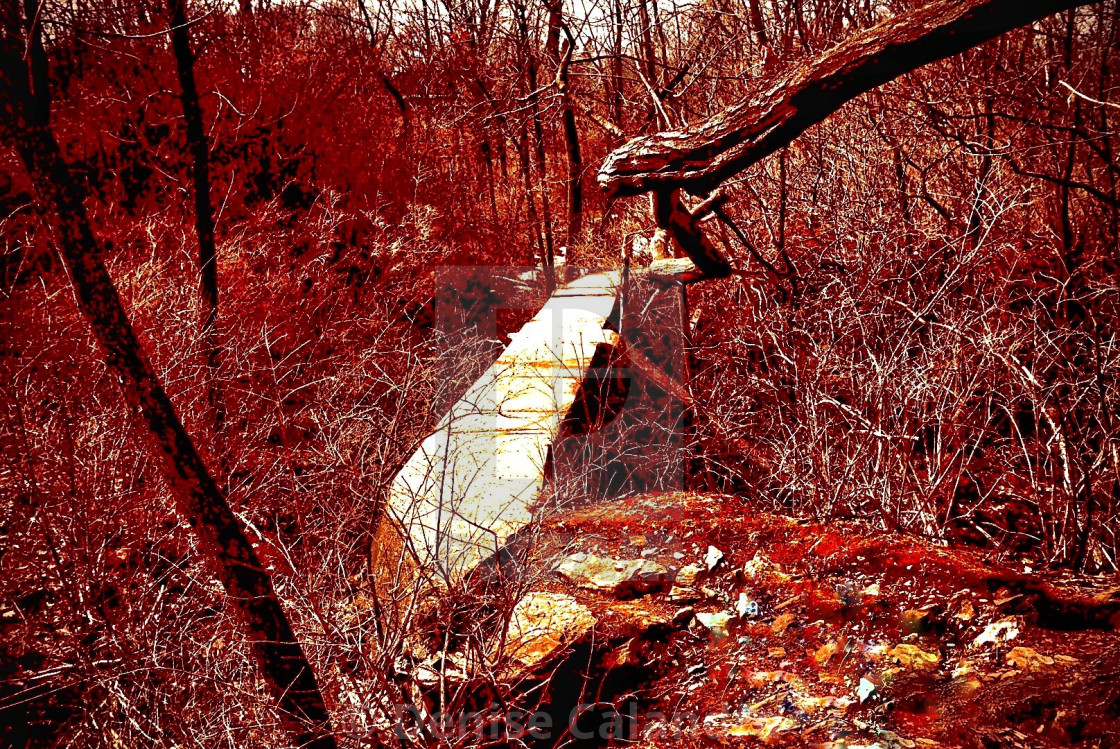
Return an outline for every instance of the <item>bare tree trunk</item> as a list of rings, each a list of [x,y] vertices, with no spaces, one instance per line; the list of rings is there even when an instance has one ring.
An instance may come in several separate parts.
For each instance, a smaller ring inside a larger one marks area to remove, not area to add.
[[[426,45],[426,49],[430,50],[432,46],[431,24],[429,18],[429,11],[428,0],[422,0],[422,23],[424,36]]]
[[[406,146],[411,127],[411,119],[408,106],[403,96],[393,83],[387,74],[382,73],[380,77],[384,87],[396,104],[401,115],[401,128],[398,135],[398,139],[402,148]]]
[[[1070,185],[1076,165],[1076,152],[1079,139],[1075,137],[1069,137],[1060,185],[1060,222],[1063,244],[1063,262],[1065,272],[1069,278],[1075,273],[1078,262],[1071,212],[1071,194]],[[1068,14],[1063,45],[1063,65],[1068,78],[1072,66],[1072,48],[1074,29],[1075,13],[1071,10]],[[1081,97],[1075,97],[1073,103],[1073,116],[1072,131],[1076,132],[1081,127]]]
[[[569,217],[566,240],[569,253],[578,245],[582,231],[583,217],[582,156],[574,112],[570,105],[563,108],[563,126],[565,137],[568,167],[567,184],[568,189],[567,193]]]
[[[504,185],[510,181],[506,141],[506,136],[509,131],[507,119],[482,80],[478,79],[476,84],[489,106],[493,117],[498,125],[498,134],[493,138],[493,148],[490,147],[490,141],[486,141],[487,146],[486,153],[488,163],[492,169],[493,149],[497,149],[499,164]],[[491,182],[491,196],[493,215],[497,219],[496,199],[494,197],[494,182],[492,177]],[[514,215],[520,215],[521,206],[519,201],[514,210]],[[530,189],[529,184],[526,180],[526,190]],[[527,192],[527,197],[531,200],[531,195]],[[517,153],[521,154],[520,147]],[[531,213],[531,218],[535,215]]]
[[[551,294],[555,287],[555,252],[552,229],[551,207],[548,193],[547,176],[547,158],[544,145],[544,135],[539,103],[537,69],[535,56],[529,44],[528,10],[524,4],[517,4],[522,59],[525,64],[527,83],[527,96],[529,100],[534,140],[534,151],[538,168],[538,185],[540,193],[544,241],[542,261],[547,293]]]
[[[491,143],[489,137],[483,137],[480,141],[479,146],[479,150],[485,166],[487,187],[491,214],[491,220],[496,222],[498,219],[498,212],[496,202],[495,174],[493,156]]]
[[[185,0],[168,0],[171,17],[171,38],[180,86],[180,99],[186,126],[187,143],[192,159],[191,175],[193,180],[195,212],[195,226],[199,249],[200,286],[202,303],[203,323],[202,331],[209,373],[208,402],[213,420],[214,437],[220,465],[226,473],[227,459],[222,446],[222,435],[225,419],[225,408],[220,379],[221,350],[217,339],[218,287],[216,255],[215,227],[209,166],[209,142],[204,128],[203,117],[194,69],[194,57],[190,43]]]
[[[900,150],[891,143],[891,151],[897,185],[899,208],[903,218],[904,230],[904,246],[909,248],[915,234],[912,214],[909,203],[906,170]]]
[[[762,12],[760,0],[748,0],[749,12],[750,19],[759,47],[765,50],[768,46],[768,42],[763,13]]]
[[[652,21],[647,4],[647,0],[638,0],[640,32],[643,47],[642,58],[645,68],[644,74],[650,86],[657,88],[659,84],[656,74],[656,57],[652,33]]]
[[[555,253],[550,200],[548,192],[547,173],[547,159],[544,143],[543,127],[539,107],[539,99],[536,93],[537,80],[535,64],[530,60],[529,68],[530,100],[533,124],[534,141],[538,167],[538,183],[540,194],[544,234],[545,250],[543,261],[547,293],[551,294],[555,287]]]
[[[543,237],[543,228],[536,207],[536,199],[534,194],[528,128],[523,126],[521,130],[521,136],[517,141],[517,149],[527,205],[527,213],[533,233],[533,242],[543,270],[546,266],[547,257]]]
[[[984,149],[966,229],[965,236],[974,248],[981,235],[983,217],[981,212],[985,194],[992,169],[995,144],[995,119],[993,109],[993,97],[990,91],[985,94],[984,101],[984,120],[985,128],[984,139]]]
[[[615,0],[612,6],[613,20],[613,27],[610,93],[610,112],[609,119],[619,127],[623,127],[623,60],[622,55],[623,51],[622,40],[625,19],[621,0]]]
[[[1110,56],[1107,51],[1117,46],[1117,16],[1115,12],[1108,13],[1107,6],[1101,6],[1098,16],[1100,25],[1108,28],[1108,43],[1101,46],[1101,51],[1097,81],[1097,100],[1106,100],[1107,91],[1112,79],[1109,63]],[[1116,201],[1118,194],[1118,181],[1113,169],[1106,169],[1105,173],[1108,181],[1108,193],[1114,200],[1109,212],[1109,236],[1114,247],[1120,245],[1120,207]],[[1113,164],[1113,136],[1114,130],[1111,126],[1109,115],[1110,108],[1102,106],[1099,111],[1098,132],[1105,134],[1102,138],[1102,155],[1106,163]],[[1117,472],[1117,492],[1120,496],[1120,472]],[[1107,15],[1108,21],[1103,20]]]
[[[1085,0],[937,0],[856,34],[817,58],[813,63],[796,68],[775,84],[768,83],[760,94],[746,98],[724,113],[679,132],[650,135],[635,139],[613,152],[599,171],[599,181],[609,195],[634,195],[654,189],[684,188],[697,195],[711,190],[723,180],[768,156],[857,96],[918,67],[975,46],[1010,30],[1068,8],[1091,4]]]
[[[572,106],[568,72],[575,45],[570,33],[558,69],[556,82],[561,98],[562,120],[567,159],[567,187],[568,221],[566,241],[569,257],[581,239],[583,214],[582,163],[581,149],[574,111]]]
[[[561,27],[563,23],[562,16],[563,0],[544,0],[546,9],[548,13],[547,30],[545,49],[548,58],[554,63],[560,63],[560,39]]]
[[[8,0],[0,46],[0,67],[6,80],[0,88],[0,123],[7,139],[16,146],[39,196],[55,213],[61,254],[70,273],[79,306],[105,354],[108,367],[120,380],[127,399],[142,415],[180,511],[192,527],[207,558],[212,564],[242,622],[267,685],[277,701],[284,726],[298,745],[326,749],[335,747],[329,715],[310,666],[281,607],[270,578],[186,432],[133,331],[116,288],[104,265],[85,207],[89,192],[82,181],[74,179],[50,128],[50,100],[47,56],[42,45],[37,0],[27,0],[23,19],[16,0]]]

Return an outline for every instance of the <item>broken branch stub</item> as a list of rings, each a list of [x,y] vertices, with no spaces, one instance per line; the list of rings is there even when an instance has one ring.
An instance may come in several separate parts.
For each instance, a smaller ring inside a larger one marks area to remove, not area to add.
[[[896,16],[854,36],[809,63],[791,71],[762,92],[751,95],[727,111],[683,131],[671,131],[635,138],[609,155],[598,174],[600,185],[609,196],[624,196],[682,188],[695,195],[708,192],[724,180],[773,153],[859,95],[926,64],[955,55],[1012,30],[1064,10],[1092,3],[1084,0],[939,0]]]
[[[732,274],[732,267],[698,225],[700,216],[689,211],[683,202],[679,191],[653,193],[653,211],[656,224],[670,233],[682,251],[689,257],[705,278],[724,278]]]

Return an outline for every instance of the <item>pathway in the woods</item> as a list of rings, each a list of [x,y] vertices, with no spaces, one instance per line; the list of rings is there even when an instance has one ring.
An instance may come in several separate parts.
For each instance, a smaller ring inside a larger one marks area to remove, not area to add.
[[[559,288],[537,315],[517,333],[495,363],[467,390],[396,476],[389,492],[386,509],[414,567],[425,569],[443,583],[454,583],[485,559],[492,558],[512,534],[527,525],[544,484],[547,454],[574,402],[598,343],[614,344],[617,334],[603,327],[614,306],[620,280],[619,271],[588,275]]]

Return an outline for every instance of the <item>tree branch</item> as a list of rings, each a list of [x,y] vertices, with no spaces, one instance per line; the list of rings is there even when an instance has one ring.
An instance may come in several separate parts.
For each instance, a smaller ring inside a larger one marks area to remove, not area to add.
[[[791,71],[766,90],[748,97],[727,111],[687,130],[664,132],[635,139],[611,153],[599,171],[599,183],[610,196],[635,195],[650,191],[682,188],[693,194],[707,193],[724,180],[766,157],[840,108],[844,103],[886,82],[929,63],[953,55],[1062,10],[1089,4],[1087,0],[939,0],[899,15],[850,38],[807,65]]]

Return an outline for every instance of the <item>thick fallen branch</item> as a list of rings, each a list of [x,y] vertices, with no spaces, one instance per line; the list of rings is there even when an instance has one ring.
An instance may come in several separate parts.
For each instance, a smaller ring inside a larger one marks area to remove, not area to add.
[[[693,194],[706,193],[726,179],[777,150],[857,96],[925,64],[957,54],[1014,29],[1066,9],[1091,4],[1085,0],[939,0],[900,15],[856,35],[819,57],[815,62],[791,71],[767,90],[749,97],[733,108],[685,131],[660,133],[635,139],[611,153],[599,171],[599,183],[610,196],[623,196],[682,188]]]

